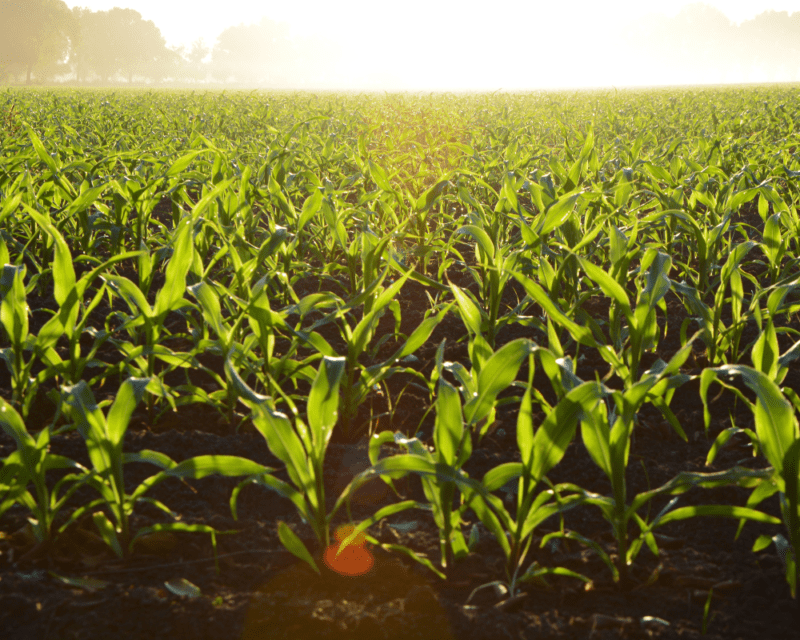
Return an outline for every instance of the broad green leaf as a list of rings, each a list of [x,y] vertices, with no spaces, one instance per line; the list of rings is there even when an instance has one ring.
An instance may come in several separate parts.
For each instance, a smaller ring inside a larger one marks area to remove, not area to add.
[[[322,206],[323,194],[321,190],[317,189],[305,200],[297,225],[297,234],[299,235],[307,223],[318,213]]]
[[[137,285],[128,279],[122,276],[110,275],[103,275],[103,280],[107,282],[111,288],[123,298],[135,316],[141,314],[148,318],[153,318],[153,311],[146,298]]]
[[[43,231],[51,237],[54,243],[54,258],[52,266],[52,273],[54,284],[54,296],[59,305],[63,305],[75,285],[76,280],[72,257],[67,244],[62,236],[49,219],[26,206],[28,213]]]
[[[209,204],[217,198],[234,183],[235,178],[229,178],[216,185],[193,206],[191,215],[193,220],[198,220],[202,213]]]
[[[192,286],[188,287],[189,292],[197,299],[200,304],[203,311],[204,318],[213,328],[221,340],[227,343],[229,329],[225,325],[222,316],[221,308],[218,295],[213,286],[204,281],[202,281]]]
[[[779,519],[759,511],[750,508],[726,505],[698,505],[679,508],[669,512],[658,521],[658,526],[662,526],[670,522],[688,519],[695,517],[702,516],[741,518],[754,521],[775,524],[782,524]]]
[[[590,329],[587,327],[579,325],[567,317],[552,300],[548,293],[543,290],[537,283],[523,275],[514,272],[514,277],[522,284],[528,294],[535,302],[541,306],[554,323],[565,328],[576,341],[587,346],[598,347]]]
[[[585,382],[573,389],[563,398],[547,416],[536,432],[534,439],[534,456],[531,472],[532,478],[538,482],[560,461],[574,435],[578,420],[591,413],[598,402],[609,393],[601,384],[594,382]]]
[[[194,245],[191,221],[187,219],[182,221],[174,236],[173,245],[173,254],[167,266],[164,284],[157,294],[154,312],[156,317],[160,316],[171,310],[176,302],[183,298],[186,288],[186,276],[193,259]]]
[[[92,516],[94,522],[102,538],[111,549],[115,552],[118,557],[123,557],[124,553],[115,529],[113,525],[106,515],[102,512],[95,512]]]
[[[466,326],[473,334],[480,335],[481,331],[481,314],[479,308],[475,304],[459,287],[454,284],[450,283],[450,287],[456,300],[462,320]]]
[[[433,436],[436,449],[440,460],[449,465],[455,465],[458,451],[464,435],[464,426],[459,392],[446,380],[440,378],[436,402],[436,418]]]
[[[530,469],[534,455],[534,437],[532,411],[531,392],[529,387],[523,396],[518,414],[517,423],[517,444],[521,455],[522,463],[526,468]]]
[[[537,235],[542,236],[551,232],[562,225],[569,217],[580,194],[576,193],[569,193],[562,196],[549,207],[543,216],[541,216],[535,231]]]
[[[490,357],[482,366],[477,380],[478,384],[478,395],[472,398],[464,407],[464,413],[467,424],[472,425],[488,416],[495,404],[497,395],[511,384],[515,379],[520,366],[523,361],[531,352],[533,344],[529,339],[520,338],[505,345]]]
[[[322,575],[313,558],[301,540],[288,526],[284,521],[278,521],[278,531],[279,539],[286,549],[301,560],[305,562],[319,575]]]
[[[607,273],[597,266],[585,259],[580,259],[580,263],[589,278],[595,282],[601,289],[605,295],[609,297],[620,306],[623,312],[630,319],[632,314],[629,299],[625,290]]]
[[[165,173],[165,177],[171,177],[176,176],[184,172],[191,162],[199,155],[206,152],[207,149],[198,150],[192,151],[182,156],[175,161]]]
[[[751,355],[751,359],[755,368],[773,381],[777,378],[779,363],[779,347],[777,339],[777,335],[771,318],[767,323],[765,329],[761,332],[752,348]]]
[[[369,170],[371,177],[379,188],[385,191],[392,192],[393,190],[389,181],[385,170],[370,159],[368,162]]]
[[[419,212],[424,212],[430,209],[432,205],[436,202],[443,192],[446,186],[450,184],[449,179],[443,179],[427,190],[415,201],[415,210]]]
[[[136,406],[141,399],[147,386],[150,382],[150,378],[127,378],[120,387],[107,416],[107,436],[112,446],[116,447],[121,445],[131,417]]]
[[[29,309],[25,290],[24,279],[26,269],[24,265],[17,267],[10,265],[3,265],[0,277],[0,319],[9,339],[17,350],[22,349],[29,332]]]
[[[455,234],[470,235],[475,239],[490,261],[493,261],[495,256],[495,248],[489,235],[481,228],[475,225],[467,225],[460,228],[456,232]]]
[[[266,440],[269,448],[272,453],[286,464],[289,475],[296,487],[304,491],[310,491],[313,483],[306,452],[300,439],[293,429],[289,420],[285,414],[274,411],[262,404],[254,406],[253,423]]]
[[[308,397],[307,412],[312,441],[316,450],[316,455],[320,456],[324,451],[331,437],[333,428],[338,420],[339,390],[341,379],[345,371],[346,359],[342,357],[333,358],[324,356]]]

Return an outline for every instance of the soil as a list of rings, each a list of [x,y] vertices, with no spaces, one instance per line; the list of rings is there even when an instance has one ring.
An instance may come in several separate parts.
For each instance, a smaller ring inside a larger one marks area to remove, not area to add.
[[[621,588],[598,556],[576,541],[551,542],[540,549],[542,537],[562,526],[554,517],[537,529],[527,562],[570,568],[592,579],[590,589],[574,578],[558,577],[524,585],[522,595],[514,598],[483,588],[465,605],[475,587],[504,577],[504,559],[497,543],[481,524],[475,550],[448,568],[446,581],[404,555],[369,547],[374,563],[367,574],[349,578],[329,570],[317,554],[321,577],[283,548],[277,534],[277,521],[285,521],[312,549],[311,529],[302,522],[290,502],[260,485],[246,485],[238,496],[238,520],[233,519],[229,499],[239,480],[210,477],[199,480],[168,479],[147,494],[167,505],[183,523],[211,525],[218,531],[215,550],[207,533],[157,534],[145,537],[130,556],[121,561],[99,541],[90,521],[79,522],[48,548],[37,547],[29,537],[24,509],[14,506],[0,520],[0,627],[5,638],[51,640],[106,638],[124,639],[189,638],[194,640],[353,639],[642,638],[788,639],[799,636],[800,618],[773,545],[758,553],[750,551],[758,535],[780,533],[776,526],[748,523],[737,538],[737,521],[720,518],[698,518],[662,527],[658,558],[644,547],[633,565],[631,586]],[[704,464],[713,438],[734,419],[738,427],[753,426],[749,410],[729,392],[719,393],[711,404],[712,422],[707,433],[696,379],[678,390],[671,405],[688,437],[684,442],[656,410],[645,406],[635,431],[627,477],[629,496],[664,483],[682,471],[709,472],[738,466],[764,467],[742,436],[735,436],[709,467]],[[177,461],[203,454],[237,455],[273,468],[277,477],[287,479],[280,462],[270,453],[262,436],[246,422],[237,429],[208,407],[189,404],[151,424],[143,408],[137,410],[125,438],[124,451],[156,450]],[[361,428],[402,430],[431,444],[433,416],[427,395],[405,373],[390,379],[391,410],[382,394],[371,395],[360,414]],[[438,533],[429,511],[404,511],[374,525],[368,532],[382,543],[404,545],[439,563]],[[463,468],[475,479],[498,465],[519,459],[515,436],[516,402],[500,406],[496,421]],[[335,437],[327,451],[325,481],[330,506],[352,477],[368,465],[366,441],[344,442]],[[606,495],[610,484],[590,459],[578,435],[549,477],[552,482],[570,482]],[[467,362],[465,329],[451,313],[417,353],[416,369],[429,376],[438,345],[446,337],[445,359]],[[584,507],[565,513],[563,526],[599,543],[612,557],[616,550],[609,526],[596,508]],[[356,521],[399,499],[378,479],[357,493],[351,508]],[[745,504],[749,491],[736,488],[691,491],[681,496],[679,504]],[[427,302],[421,286],[409,281],[400,296],[405,334],[417,325]],[[665,359],[679,348],[678,331],[686,315],[679,300],[670,293],[666,333],[657,352]],[[52,437],[51,451],[88,465],[86,446],[76,431]],[[576,375],[587,380],[608,370],[597,354],[582,351]],[[134,530],[164,521],[164,513],[147,504],[138,506],[131,519]],[[547,343],[533,328],[515,324],[500,331],[498,345],[522,336]],[[154,472],[153,466],[128,463],[124,479],[129,490]],[[419,480],[411,478],[395,483],[402,497],[424,500]],[[601,299],[587,301],[583,309],[597,318],[608,311]],[[704,367],[700,345],[685,371],[695,375]],[[537,370],[534,383],[550,401],[554,400],[546,377]],[[81,488],[69,504],[86,504],[95,495]],[[12,453],[14,442],[0,434],[0,457]],[[778,516],[777,497],[761,503],[763,511]],[[505,299],[512,307],[522,292],[510,284]],[[478,518],[468,511],[463,530],[467,535]],[[786,384],[800,392],[796,369],[790,373]],[[199,589],[191,594],[175,586],[182,579]],[[466,287],[470,280],[453,272],[450,280]],[[31,414],[49,420],[47,409],[35,406]],[[221,364],[209,356],[203,364],[221,372]],[[667,498],[652,503],[652,514],[664,507]],[[388,343],[376,357],[387,356],[394,347]],[[741,344],[753,339],[755,330],[747,330]],[[113,379],[102,392],[114,394]],[[325,336],[335,346],[336,330]],[[8,378],[0,379],[6,397]],[[335,522],[347,521],[344,509]]]

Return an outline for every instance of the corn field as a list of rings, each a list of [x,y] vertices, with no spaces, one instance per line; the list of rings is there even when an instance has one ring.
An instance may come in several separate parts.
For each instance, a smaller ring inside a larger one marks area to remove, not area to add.
[[[336,638],[654,637],[790,637],[800,622],[797,597],[800,538],[800,370],[800,159],[796,86],[474,95],[366,95],[77,90],[8,90],[0,98],[0,622],[19,637]]]

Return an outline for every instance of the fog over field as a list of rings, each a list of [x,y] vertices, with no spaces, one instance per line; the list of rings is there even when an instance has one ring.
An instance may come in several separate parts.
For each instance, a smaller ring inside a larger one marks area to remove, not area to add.
[[[229,83],[239,86],[371,90],[515,90],[539,88],[800,81],[800,0],[715,0],[703,4],[678,1],[637,0],[579,1],[566,4],[517,0],[490,6],[441,0],[409,0],[401,4],[346,0],[335,3],[312,0],[271,4],[234,0],[223,3],[199,0],[187,12],[185,3],[150,0],[88,0],[76,3],[57,0],[0,0],[0,12],[18,12],[20,6],[63,5],[71,16],[58,20],[62,27],[60,58],[47,65],[41,54],[34,62],[22,61],[9,44],[0,44],[0,73],[38,80],[77,80],[83,82],[130,82]],[[137,43],[149,42],[147,59],[110,68],[111,50],[127,38],[135,50]],[[11,29],[15,19],[0,20],[0,32]]]

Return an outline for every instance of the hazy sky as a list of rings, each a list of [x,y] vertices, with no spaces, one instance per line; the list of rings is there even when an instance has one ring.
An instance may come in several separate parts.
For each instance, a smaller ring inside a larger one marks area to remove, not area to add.
[[[405,0],[401,3],[381,3],[370,0],[296,0],[271,4],[249,0],[195,0],[190,4],[175,0],[66,0],[70,6],[85,6],[93,10],[105,10],[118,6],[135,9],[158,26],[169,45],[188,45],[201,36],[211,46],[219,34],[229,26],[259,22],[263,17],[289,23],[294,34],[326,37],[337,42],[343,51],[341,78],[353,78],[356,83],[379,85],[378,77],[388,84],[424,88],[463,88],[488,89],[544,86],[609,85],[620,79],[619,69],[636,61],[616,59],[609,53],[625,24],[648,14],[676,15],[690,0],[576,0],[559,4],[550,0],[507,0],[491,9],[461,0]],[[800,0],[704,0],[737,23],[768,10],[800,12]],[[324,45],[315,54],[325,57]]]

